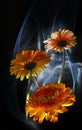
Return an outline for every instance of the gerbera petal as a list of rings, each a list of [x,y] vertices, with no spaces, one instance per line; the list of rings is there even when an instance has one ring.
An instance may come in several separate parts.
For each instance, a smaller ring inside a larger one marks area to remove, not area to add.
[[[38,109],[34,109],[30,110],[29,114],[30,116],[31,117],[36,115],[40,110]]]
[[[25,105],[25,110],[26,112],[28,111],[29,112],[34,109],[31,106],[27,105],[28,103]],[[28,107],[27,106],[28,106]]]
[[[42,113],[39,117],[39,123],[41,124],[43,121],[46,115],[46,114],[43,110]]]
[[[58,115],[57,117],[53,115],[52,114],[50,121],[54,123],[58,121]]]
[[[16,80],[17,79],[21,76],[21,72],[18,72],[16,76]]]
[[[20,80],[23,81],[25,76],[23,72],[20,76]]]
[[[74,95],[70,95],[72,96],[67,98],[69,99],[64,103],[63,102],[62,106],[66,106],[67,107],[73,105],[75,101],[75,96]]]
[[[43,121],[46,115],[46,113],[44,113],[40,116],[42,117],[39,117],[39,123],[41,124]]]
[[[35,115],[33,118],[33,122],[34,121],[38,120],[42,113],[42,112],[41,108]]]
[[[51,119],[51,115],[48,113],[50,112],[48,112],[45,117],[45,118],[47,121]]]
[[[61,107],[57,109],[58,114],[59,113],[63,113],[68,111],[69,110],[65,107],[61,106]]]

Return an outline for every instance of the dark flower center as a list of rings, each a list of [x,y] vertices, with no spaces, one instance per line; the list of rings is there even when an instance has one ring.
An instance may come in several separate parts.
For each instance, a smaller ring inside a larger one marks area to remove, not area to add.
[[[66,42],[65,40],[62,40],[57,43],[59,47],[65,47],[67,43]]]
[[[30,62],[23,67],[28,70],[32,70],[36,65],[36,63],[34,62]]]

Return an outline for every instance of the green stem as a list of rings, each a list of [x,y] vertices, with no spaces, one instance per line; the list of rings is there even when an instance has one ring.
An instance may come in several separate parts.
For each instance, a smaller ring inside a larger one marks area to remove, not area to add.
[[[30,87],[32,74],[32,71],[30,71],[30,76],[28,80],[28,85],[27,90],[26,101],[26,105],[28,103],[30,92]],[[28,120],[28,113],[26,113],[26,120]]]
[[[37,87],[39,87],[38,83],[35,77],[32,77],[32,79],[34,83]]]
[[[60,71],[58,80],[58,84],[61,82],[63,70],[64,70],[65,59],[64,50],[63,51],[63,56],[62,63],[62,67]]]

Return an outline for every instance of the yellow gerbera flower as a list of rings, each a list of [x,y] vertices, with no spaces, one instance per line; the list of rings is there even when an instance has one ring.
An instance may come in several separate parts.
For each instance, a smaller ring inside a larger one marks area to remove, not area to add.
[[[65,49],[69,50],[71,48],[69,47],[74,47],[76,43],[76,37],[75,37],[73,32],[72,31],[63,29],[64,30],[58,29],[60,30],[53,32],[55,33],[51,33],[51,38],[47,38],[49,39],[43,41],[43,43],[46,43],[45,48],[47,48],[51,51],[53,51],[53,50],[58,52],[62,52],[64,48]]]
[[[33,117],[33,121],[34,121],[38,120],[40,124],[41,123],[42,123],[44,119],[48,121],[54,122],[54,123],[58,121],[58,113],[63,113],[68,111],[68,109],[66,107],[73,105],[75,101],[75,96],[70,93],[72,93],[72,89],[69,87],[65,87],[65,84],[61,83],[60,84],[54,83],[50,83],[52,84],[48,84],[44,86],[37,88],[34,93],[31,94],[29,98],[28,102],[25,107],[26,114],[29,113],[29,116],[32,117]]]
[[[19,76],[21,81],[26,77],[28,79],[30,75],[30,71],[32,71],[32,76],[36,76],[39,75],[40,71],[45,69],[46,66],[45,66],[48,62],[49,64],[50,58],[46,52],[45,51],[35,50],[37,51],[31,50],[24,50],[19,54],[17,54],[15,59],[11,60],[10,69],[10,74],[12,75],[16,75],[16,78],[19,78]]]

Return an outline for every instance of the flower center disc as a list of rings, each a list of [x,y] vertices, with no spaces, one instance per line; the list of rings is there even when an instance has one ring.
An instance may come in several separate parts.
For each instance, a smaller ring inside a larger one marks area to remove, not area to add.
[[[65,47],[67,43],[66,42],[65,40],[62,40],[58,42],[58,46],[61,47]]]
[[[28,70],[32,70],[36,65],[36,63],[34,62],[30,62],[23,67]]]

